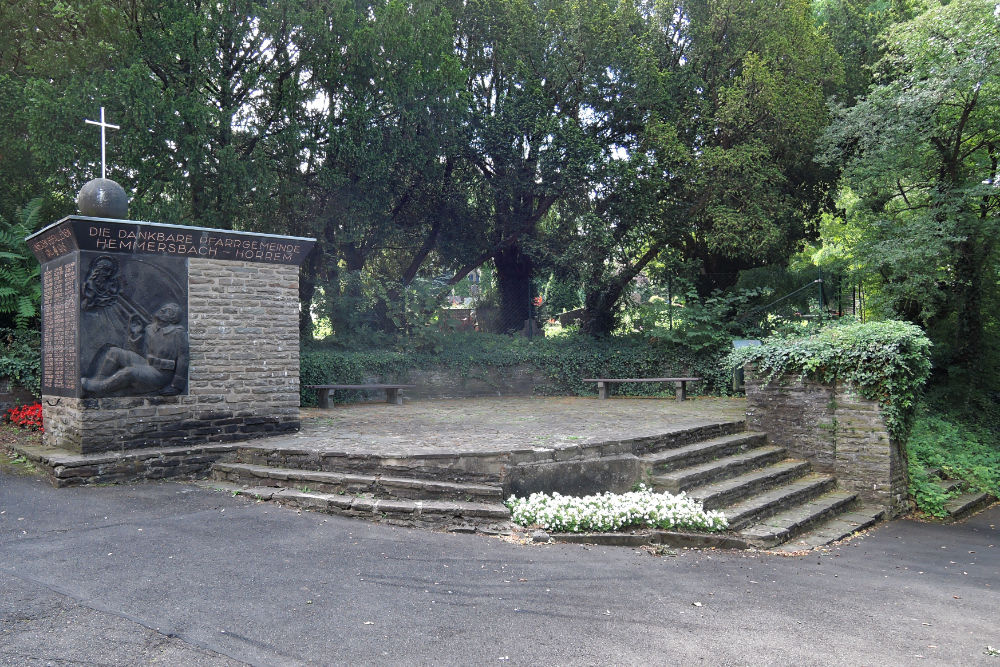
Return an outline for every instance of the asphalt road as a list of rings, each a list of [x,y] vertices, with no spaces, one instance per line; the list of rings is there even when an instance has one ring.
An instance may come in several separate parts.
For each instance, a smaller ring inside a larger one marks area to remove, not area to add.
[[[498,539],[397,528],[280,508],[176,483],[56,490],[37,479],[0,473],[0,665],[33,665],[430,664],[697,664],[894,665],[939,664],[1000,666],[1000,656],[987,655],[987,646],[1000,647],[1000,509],[995,507],[962,524],[946,526],[900,520],[828,553],[792,557],[734,552],[684,551],[659,557],[640,550],[563,545],[519,545]]]

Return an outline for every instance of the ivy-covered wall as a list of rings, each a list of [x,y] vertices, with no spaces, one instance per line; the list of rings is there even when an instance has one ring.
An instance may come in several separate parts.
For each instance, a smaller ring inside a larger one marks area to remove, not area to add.
[[[729,364],[746,368],[747,422],[750,429],[766,432],[771,441],[787,448],[792,455],[810,460],[818,470],[835,474],[842,485],[856,491],[864,499],[882,505],[895,514],[907,507],[907,466],[905,445],[912,423],[917,400],[930,371],[930,342],[920,328],[910,323],[889,321],[831,325],[812,335],[772,337],[759,347],[741,348],[730,355]]]
[[[679,344],[654,341],[638,336],[601,339],[580,335],[531,339],[479,333],[451,335],[412,350],[345,350],[322,344],[304,344],[301,356],[301,385],[337,383],[401,382],[418,384],[405,395],[416,398],[460,397],[482,395],[596,395],[595,384],[581,382],[584,377],[656,377],[684,375],[703,377],[703,381],[692,386],[692,394],[716,394],[730,392],[731,376],[723,364],[724,349],[692,349]],[[663,391],[673,395],[673,386],[635,384],[616,387],[618,393],[628,395],[648,395]],[[334,401],[349,402],[363,398],[358,392],[334,392]],[[302,388],[302,405],[316,405],[315,392]]]

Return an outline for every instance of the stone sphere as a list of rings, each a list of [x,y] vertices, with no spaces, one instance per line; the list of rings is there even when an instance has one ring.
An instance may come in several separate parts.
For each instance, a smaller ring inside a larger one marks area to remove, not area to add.
[[[117,219],[127,219],[128,213],[128,198],[122,186],[110,179],[99,178],[90,181],[84,185],[77,197],[77,206],[80,214],[84,216]]]

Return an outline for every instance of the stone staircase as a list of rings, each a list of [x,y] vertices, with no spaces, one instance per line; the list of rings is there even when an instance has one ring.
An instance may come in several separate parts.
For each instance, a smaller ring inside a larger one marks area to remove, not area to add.
[[[948,515],[948,519],[952,521],[959,521],[998,501],[997,498],[987,493],[970,490],[964,481],[950,478],[945,472],[939,469],[929,469],[928,473],[945,492],[957,494],[949,499],[944,508]]]
[[[787,549],[803,549],[828,544],[872,525],[883,517],[882,509],[863,507],[856,494],[839,489],[833,476],[813,472],[810,462],[788,458],[785,448],[769,445],[764,433],[742,432],[642,456],[648,481],[654,489],[676,493],[682,492],[703,503],[706,510],[722,510],[729,521],[731,533],[755,548],[770,548],[787,544]]]
[[[461,452],[428,465],[427,459],[334,456],[318,457],[297,450],[271,451],[240,447],[211,467],[211,485],[234,493],[310,510],[355,517],[394,525],[427,527],[461,532],[502,533],[510,530],[510,512],[502,503],[508,490],[531,475],[511,459],[495,473],[476,472]],[[725,543],[760,548],[806,549],[837,541],[882,519],[882,510],[864,508],[855,494],[839,489],[833,476],[813,472],[810,462],[788,458],[786,449],[768,444],[764,433],[734,432],[741,424],[709,429],[716,437],[693,431],[669,438],[644,438],[633,446],[647,482],[656,490],[687,493],[708,508],[724,511],[731,525]],[[607,454],[598,449],[592,463],[599,466]],[[609,443],[619,453],[623,443]]]
[[[236,461],[215,463],[211,469],[212,486],[262,500],[269,500],[304,509],[361,518],[382,523],[397,525],[443,528],[457,532],[503,533],[509,530],[510,512],[503,504],[503,490],[499,483],[449,481],[396,476],[377,469],[358,473],[344,471],[312,470],[273,466]]]

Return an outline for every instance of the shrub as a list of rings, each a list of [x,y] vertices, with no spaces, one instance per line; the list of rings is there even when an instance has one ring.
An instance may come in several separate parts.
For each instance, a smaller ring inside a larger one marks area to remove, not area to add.
[[[880,322],[841,324],[826,327],[814,334],[806,336],[777,336],[766,339],[762,346],[736,349],[728,357],[728,365],[733,368],[749,364],[755,365],[768,381],[786,373],[812,378],[824,383],[847,381],[854,385],[863,397],[880,402],[891,435],[904,443],[921,390],[930,373],[930,341],[919,327],[906,322],[886,321]]]
[[[41,291],[40,266],[23,239],[37,229],[43,200],[39,198],[30,202],[18,215],[19,219],[13,224],[0,219],[0,294],[0,325],[11,323],[24,328],[38,319],[40,312]]]
[[[7,377],[15,384],[28,390],[36,397],[41,396],[40,347],[40,335],[38,331],[21,329],[6,329],[0,328],[0,377]]]

